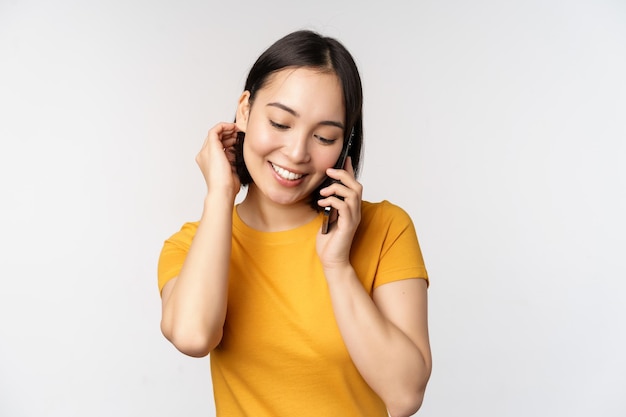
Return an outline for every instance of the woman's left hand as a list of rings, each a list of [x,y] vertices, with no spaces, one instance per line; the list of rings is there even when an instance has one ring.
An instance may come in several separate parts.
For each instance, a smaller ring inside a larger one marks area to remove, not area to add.
[[[321,190],[320,193],[323,198],[317,203],[322,207],[330,206],[337,210],[333,218],[329,219],[332,223],[327,234],[318,233],[317,240],[317,252],[324,269],[345,267],[350,264],[349,256],[353,238],[361,219],[362,186],[355,178],[350,156],[348,157],[343,170],[329,168],[326,173],[331,178],[339,181]],[[337,197],[343,197],[343,200]]]

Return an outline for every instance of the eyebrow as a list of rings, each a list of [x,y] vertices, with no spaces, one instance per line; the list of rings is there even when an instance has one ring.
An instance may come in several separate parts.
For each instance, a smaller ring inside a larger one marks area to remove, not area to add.
[[[265,106],[270,106],[278,108],[283,110],[291,114],[296,117],[300,117],[300,114],[293,109],[281,103],[277,102],[271,102]],[[319,122],[319,125],[333,126],[337,127],[341,129],[345,129],[343,123],[337,121],[329,120]]]

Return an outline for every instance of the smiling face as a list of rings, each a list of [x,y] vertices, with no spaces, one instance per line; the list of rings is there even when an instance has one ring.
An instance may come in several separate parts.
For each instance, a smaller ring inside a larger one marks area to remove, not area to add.
[[[249,93],[245,91],[240,100],[237,113],[237,125],[246,135],[243,147],[244,159],[253,182],[249,186],[248,196],[260,204],[267,203],[286,205],[308,205],[308,197],[326,177],[325,170],[333,166],[339,157],[343,145],[345,113],[341,83],[335,73],[308,68],[287,68],[272,75],[262,89],[257,92],[253,102],[249,102]]]

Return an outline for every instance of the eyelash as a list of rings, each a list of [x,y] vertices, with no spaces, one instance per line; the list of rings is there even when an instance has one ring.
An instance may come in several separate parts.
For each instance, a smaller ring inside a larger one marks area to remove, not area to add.
[[[319,140],[322,144],[326,145],[330,145],[334,143],[336,140],[332,139],[327,139],[323,137],[318,135],[314,135],[315,138]],[[281,130],[285,130],[289,129],[289,126],[274,122],[273,120],[269,120],[271,126],[277,129]]]
[[[318,139],[322,144],[326,145],[330,145],[334,143],[336,141],[333,139],[327,139],[318,135],[314,135],[314,137]]]
[[[271,120],[270,121],[271,126],[272,126],[280,130],[285,130],[289,128],[289,126],[283,125],[275,122]]]

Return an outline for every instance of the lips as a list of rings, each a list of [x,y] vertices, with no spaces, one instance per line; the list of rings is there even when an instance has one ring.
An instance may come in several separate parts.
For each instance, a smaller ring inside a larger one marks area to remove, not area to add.
[[[271,163],[271,165],[275,172],[282,178],[289,181],[294,181],[299,179],[303,177],[305,175],[292,172],[288,170],[273,163]]]

